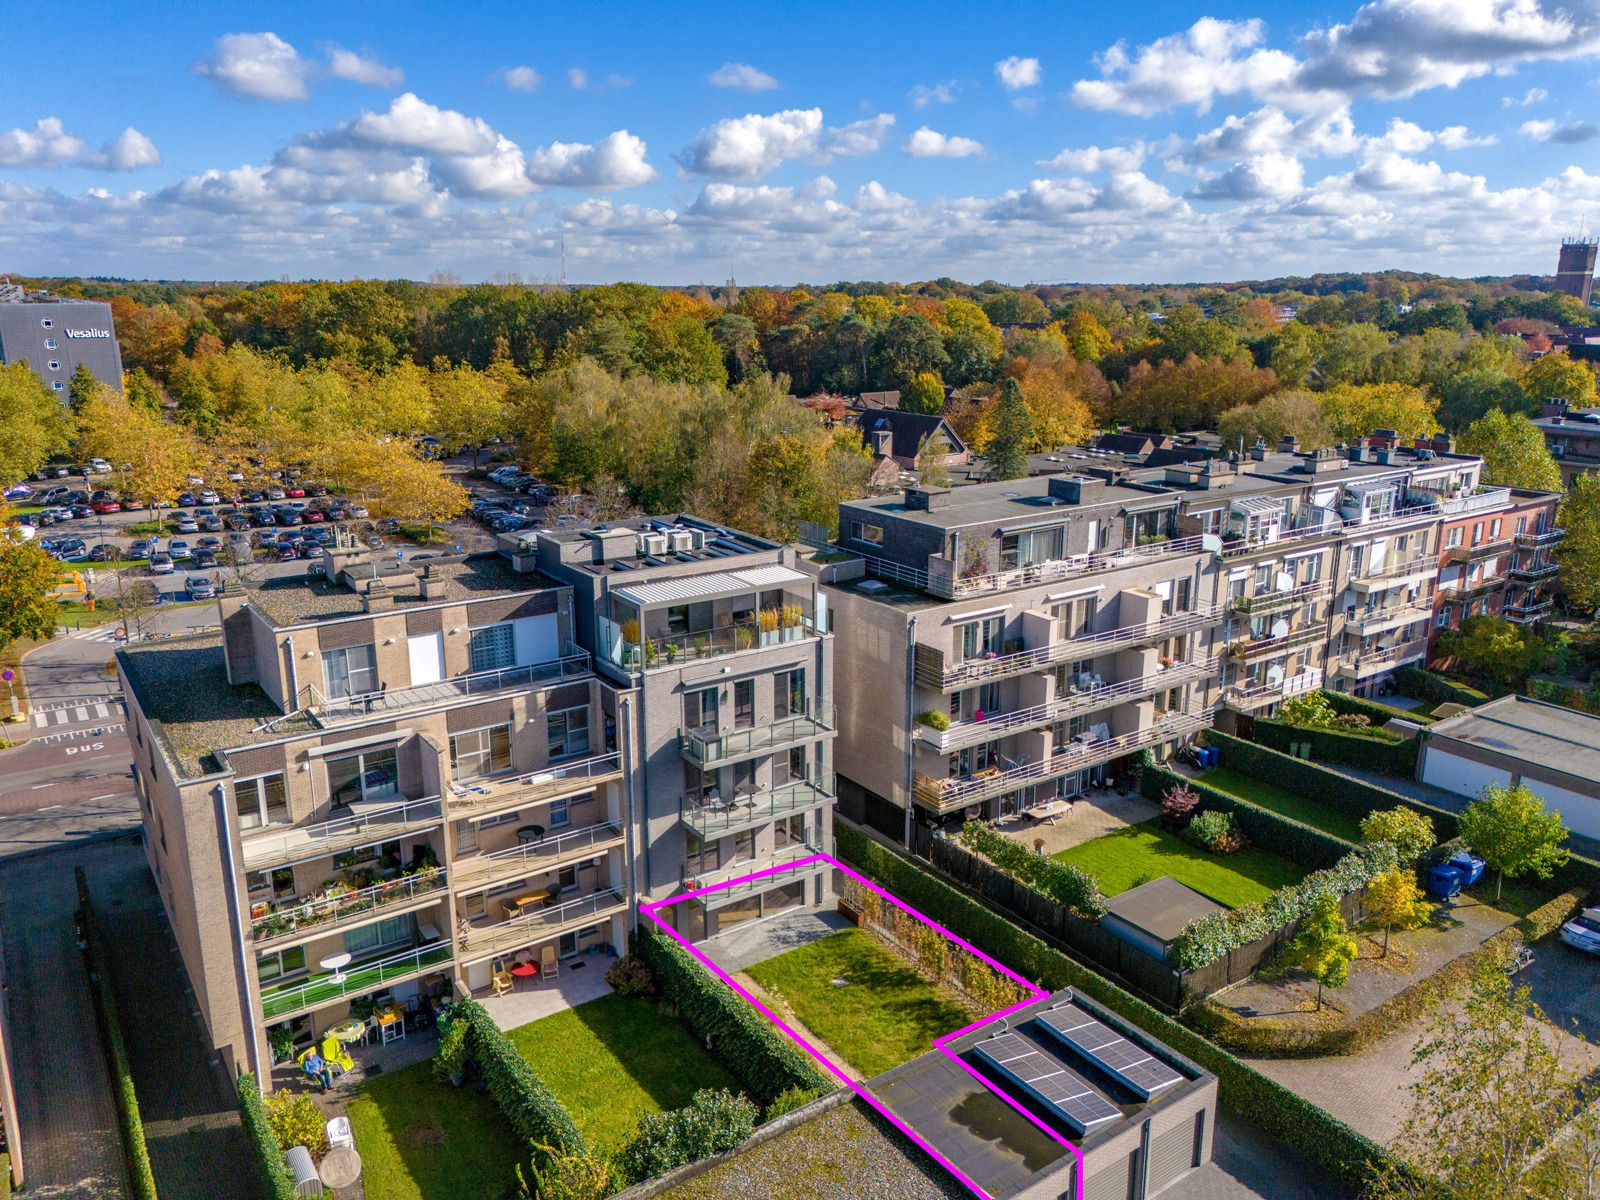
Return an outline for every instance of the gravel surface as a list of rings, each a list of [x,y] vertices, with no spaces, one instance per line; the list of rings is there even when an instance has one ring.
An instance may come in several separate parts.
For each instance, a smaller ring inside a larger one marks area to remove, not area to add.
[[[841,1106],[736,1158],[712,1171],[663,1194],[664,1200],[890,1200],[969,1200],[971,1193],[891,1132],[889,1126],[858,1100]]]

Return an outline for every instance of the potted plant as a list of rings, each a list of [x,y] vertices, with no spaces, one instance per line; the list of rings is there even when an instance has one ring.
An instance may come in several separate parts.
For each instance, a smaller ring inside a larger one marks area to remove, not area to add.
[[[647,666],[654,667],[660,654],[656,643],[653,638],[647,638],[644,643],[644,655]]]
[[[778,639],[777,635],[780,621],[780,614],[777,609],[763,608],[758,612],[758,623],[761,637],[760,641],[763,646],[774,644]]]
[[[782,617],[786,640],[797,640],[803,635],[804,615],[804,609],[799,605],[785,605],[782,610]]]
[[[692,640],[692,647],[696,656],[701,657],[705,656],[709,650],[710,642],[709,636],[705,634],[697,634]]]
[[[280,1024],[269,1029],[269,1044],[274,1064],[286,1062],[294,1056],[294,1032],[288,1024]]]
[[[440,1021],[437,1055],[435,1061],[435,1072],[437,1077],[446,1080],[454,1087],[460,1087],[465,1078],[467,1058],[467,1022],[462,1019],[449,1019]]]
[[[736,650],[742,650],[749,649],[754,643],[754,633],[750,625],[742,625],[734,628],[733,635],[734,646]]]

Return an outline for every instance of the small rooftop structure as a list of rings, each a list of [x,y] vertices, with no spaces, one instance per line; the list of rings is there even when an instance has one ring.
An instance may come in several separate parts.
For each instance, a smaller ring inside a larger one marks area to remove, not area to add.
[[[1106,916],[1102,920],[1102,928],[1157,959],[1164,959],[1185,926],[1195,918],[1225,911],[1225,907],[1194,889],[1172,878],[1163,876],[1128,890],[1108,900]]]

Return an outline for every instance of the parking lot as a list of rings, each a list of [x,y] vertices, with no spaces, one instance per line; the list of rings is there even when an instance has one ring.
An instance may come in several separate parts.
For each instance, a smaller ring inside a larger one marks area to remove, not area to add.
[[[1543,941],[1536,947],[1533,962],[1518,973],[1517,980],[1530,989],[1532,999],[1544,1010],[1550,1023],[1569,1032],[1578,1033],[1593,1042],[1600,1043],[1600,957],[1571,948],[1554,937]]]

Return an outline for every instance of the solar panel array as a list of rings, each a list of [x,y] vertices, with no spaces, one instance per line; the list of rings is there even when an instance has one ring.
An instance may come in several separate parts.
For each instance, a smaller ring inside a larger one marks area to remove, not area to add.
[[[1125,1083],[1147,1101],[1158,1092],[1183,1081],[1184,1077],[1172,1068],[1072,1003],[1067,1003],[1038,1014],[1035,1019],[1058,1038],[1106,1068],[1112,1075]]]
[[[1041,1052],[1028,1040],[1015,1033],[1006,1032],[980,1042],[974,1047],[977,1054],[1058,1113],[1081,1134],[1120,1117],[1122,1112],[1093,1090],[1091,1085],[1055,1059]]]

